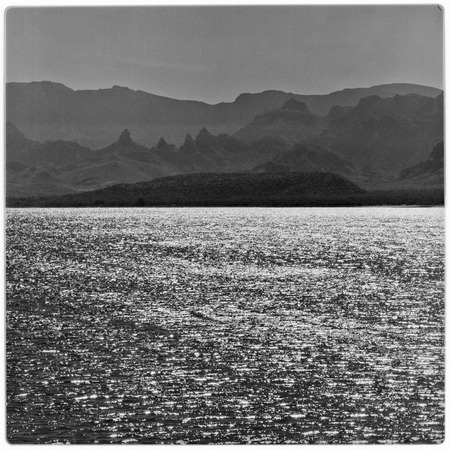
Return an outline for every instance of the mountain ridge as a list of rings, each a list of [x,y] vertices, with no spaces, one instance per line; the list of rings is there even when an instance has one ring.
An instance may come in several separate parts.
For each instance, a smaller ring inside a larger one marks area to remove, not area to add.
[[[117,111],[127,117],[136,116],[135,99],[138,104],[142,99],[139,93],[117,85],[111,89],[118,94],[113,103],[101,103],[102,93],[94,99],[99,111],[109,106],[107,117],[101,118],[115,133],[114,138],[100,149],[94,150],[73,140],[45,138],[44,142],[29,138],[27,133],[8,120],[6,127],[7,192],[9,196],[48,195],[93,190],[114,184],[142,182],[156,178],[180,174],[222,172],[330,172],[345,176],[363,186],[378,188],[411,183],[410,177],[399,176],[401,170],[425,161],[435,144],[443,140],[443,93],[433,98],[414,93],[397,94],[384,98],[376,94],[358,99],[354,106],[333,105],[325,118],[312,113],[307,103],[295,97],[288,98],[276,108],[257,116],[233,135],[216,131],[203,122],[193,135],[185,133],[183,143],[178,146],[163,132],[149,146],[134,131],[138,124],[124,127],[112,120]],[[37,82],[37,100],[46,98],[47,90],[62,92],[61,100],[74,92],[64,86]],[[439,187],[444,179],[441,175],[428,171],[416,179],[420,184]],[[66,127],[75,126],[62,111],[53,110],[53,105],[50,109]],[[89,109],[90,103],[82,100],[73,108]],[[102,131],[102,126],[92,123],[93,131]],[[191,110],[188,106],[186,111],[179,110],[177,114],[188,115]],[[33,96],[26,101],[36,101]],[[399,87],[408,90],[408,85]],[[157,109],[161,105],[150,105]]]
[[[6,117],[33,140],[69,140],[96,149],[101,148],[113,141],[118,128],[131,130],[138,141],[149,147],[161,136],[178,145],[182,143],[185,135],[205,126],[214,133],[223,133],[232,134],[252,120],[258,115],[280,107],[285,101],[292,97],[299,101],[304,101],[314,115],[326,115],[333,105],[354,106],[361,97],[376,93],[384,97],[394,96],[398,90],[439,95],[442,91],[436,88],[411,84],[395,84],[342,90],[326,94],[305,95],[273,90],[260,93],[238,95],[234,101],[211,104],[195,100],[180,100],[143,91],[136,91],[125,87],[115,86],[111,88],[92,90],[74,90],[60,83],[46,82],[10,82],[6,84]]]
[[[432,86],[415,83],[403,83],[397,82],[354,88],[349,87],[336,90],[325,93],[305,94],[298,94],[292,92],[288,92],[278,89],[269,89],[258,92],[246,92],[238,94],[234,99],[230,101],[208,102],[200,100],[188,99],[183,99],[151,93],[142,89],[133,89],[126,86],[117,85],[113,85],[109,88],[75,89],[68,86],[61,82],[46,80],[25,82],[19,81],[8,81],[5,85],[43,85],[59,87],[65,90],[73,92],[87,91],[91,92],[118,89],[122,89],[140,93],[148,94],[156,97],[180,101],[187,101],[196,102],[212,106],[233,103],[249,96],[271,93],[281,93],[293,96],[326,96],[343,92],[358,90],[371,90],[375,88],[383,89],[387,92],[397,93],[399,89],[407,92],[411,89],[417,89],[428,92],[430,94],[420,94],[433,97],[443,92],[443,89]]]

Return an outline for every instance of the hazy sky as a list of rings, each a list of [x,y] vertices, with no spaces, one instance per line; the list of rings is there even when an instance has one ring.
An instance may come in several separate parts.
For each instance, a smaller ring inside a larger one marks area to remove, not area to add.
[[[34,81],[47,80],[60,82],[74,89],[96,89],[119,85],[176,98],[201,100],[211,103],[231,101],[241,93],[276,89],[298,93],[326,93],[348,87],[363,87],[392,82],[410,82],[443,88],[443,13],[437,5],[414,5],[382,6],[256,6],[96,8],[12,8],[7,11],[6,24],[6,81]]]

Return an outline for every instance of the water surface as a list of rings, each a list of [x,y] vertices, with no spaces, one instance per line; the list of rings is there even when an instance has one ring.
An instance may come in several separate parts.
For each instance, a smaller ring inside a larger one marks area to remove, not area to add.
[[[7,216],[7,436],[12,443],[341,443],[442,442],[444,435],[444,208],[184,208],[106,209],[8,209]]]

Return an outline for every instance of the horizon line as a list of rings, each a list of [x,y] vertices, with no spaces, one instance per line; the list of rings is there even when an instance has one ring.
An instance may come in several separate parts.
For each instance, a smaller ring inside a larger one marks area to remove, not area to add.
[[[444,92],[443,88],[418,83],[406,82],[396,82],[377,84],[369,86],[365,86],[349,87],[324,93],[301,93],[289,92],[279,89],[269,89],[257,92],[242,92],[235,97],[233,101],[223,101],[215,103],[210,103],[205,101],[192,99],[183,99],[157,94],[141,89],[135,89],[125,86],[115,84],[110,87],[101,88],[77,89],[72,88],[61,82],[48,80],[32,81],[9,81],[5,82],[5,85],[12,84],[41,84],[46,83],[51,84],[60,85],[74,92],[85,91],[90,91],[111,90],[115,88],[127,89],[136,92],[142,92],[151,95],[178,101],[188,101],[206,104],[212,106],[227,103],[234,103],[240,97],[244,95],[256,95],[271,92],[281,92],[294,95],[315,96],[326,96],[334,93],[357,89],[368,89],[385,86],[402,84],[403,85],[411,85],[424,87],[438,90]]]

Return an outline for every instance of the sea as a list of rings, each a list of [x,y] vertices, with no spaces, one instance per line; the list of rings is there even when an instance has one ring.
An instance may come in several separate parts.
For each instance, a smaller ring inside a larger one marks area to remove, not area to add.
[[[6,209],[6,280],[7,438],[10,443],[135,443],[172,444],[441,443],[444,438],[444,208],[372,207],[368,208],[116,208]]]

